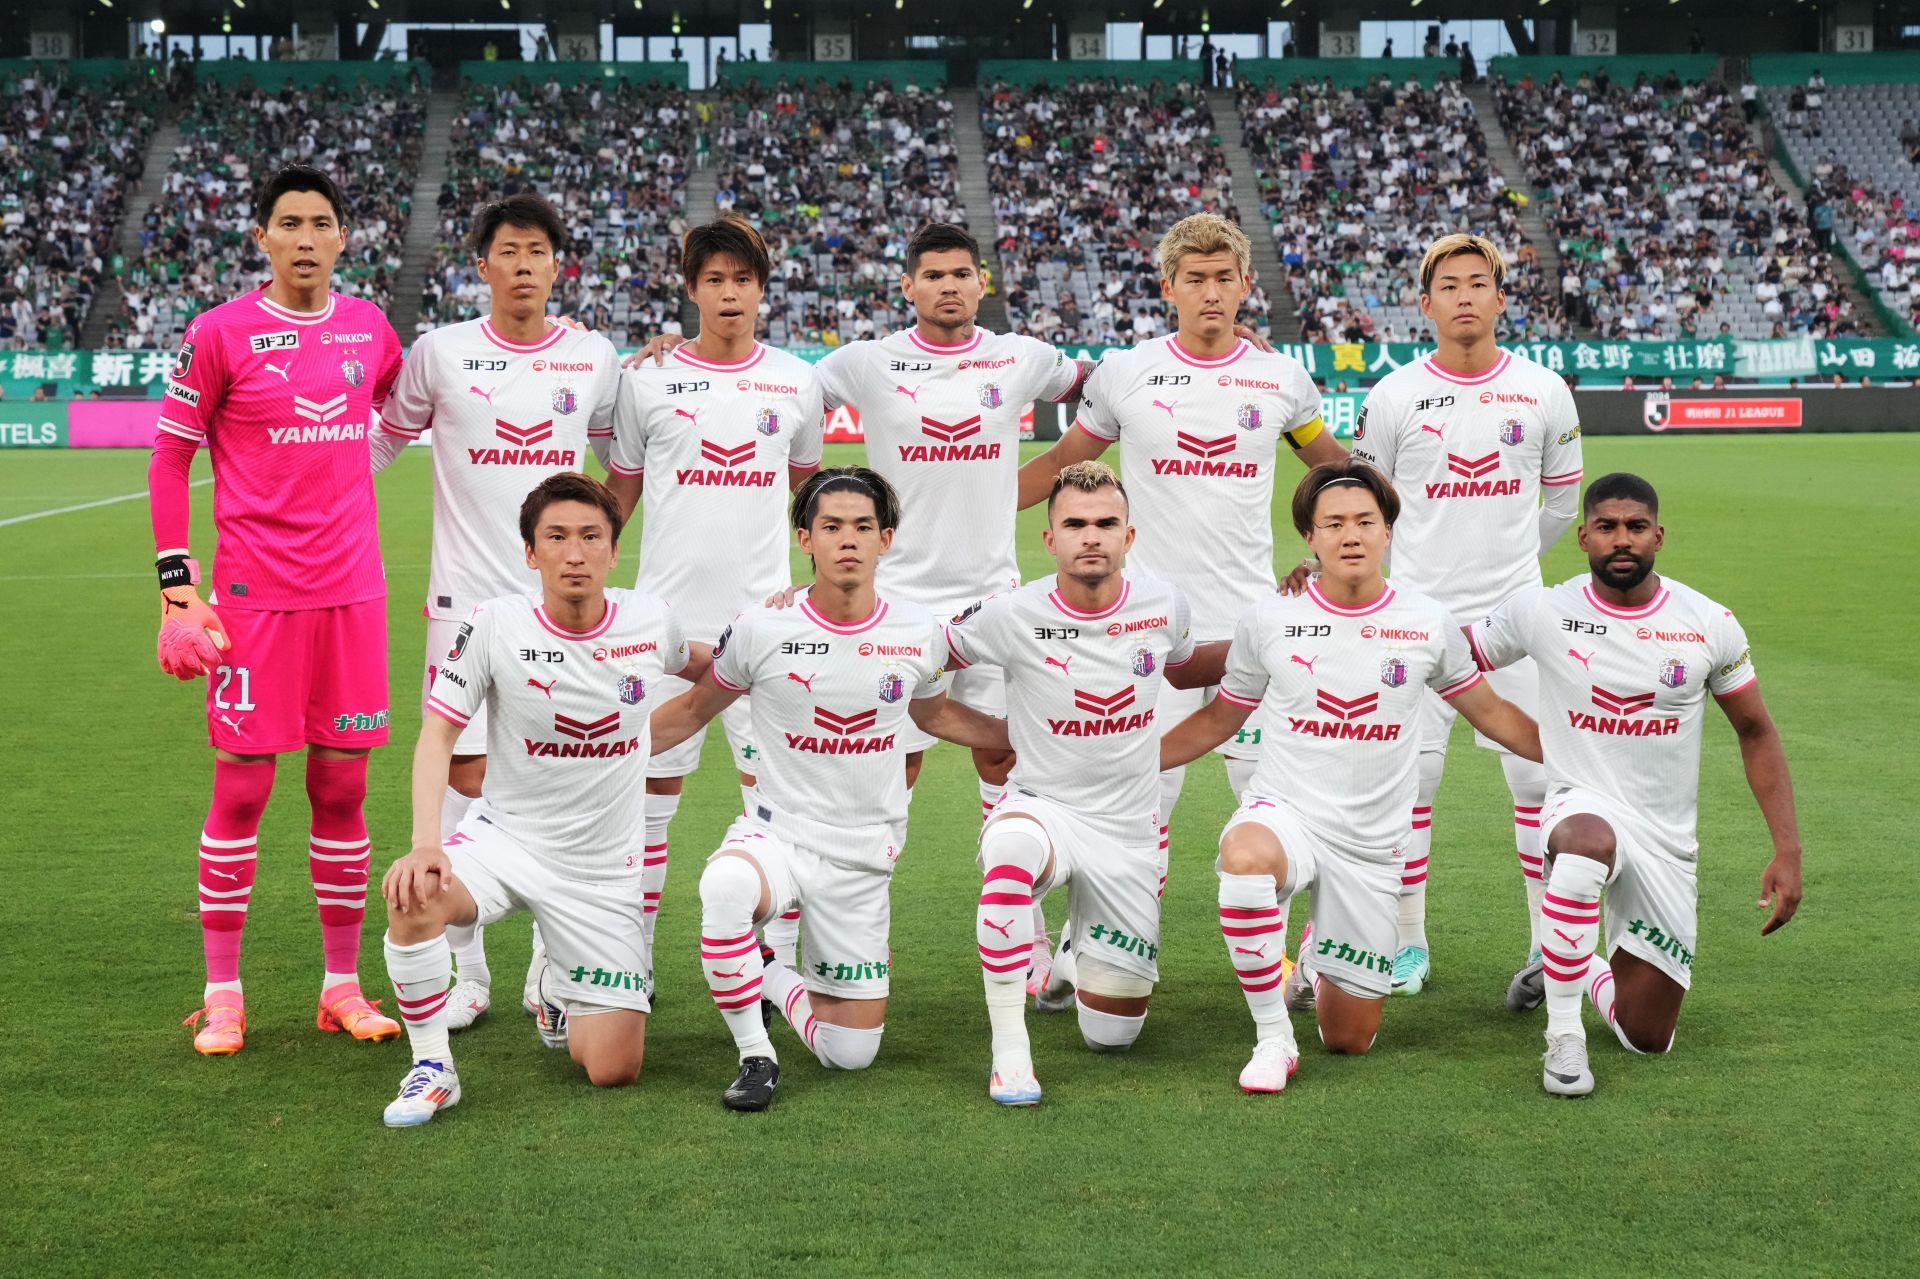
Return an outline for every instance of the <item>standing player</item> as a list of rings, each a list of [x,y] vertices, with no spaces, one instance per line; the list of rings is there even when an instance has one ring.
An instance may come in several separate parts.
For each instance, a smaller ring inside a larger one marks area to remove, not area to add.
[[[440,664],[451,659],[459,629],[481,600],[538,589],[512,527],[500,516],[545,475],[582,469],[590,445],[604,466],[611,439],[619,355],[604,336],[554,323],[545,312],[568,233],[556,210],[538,194],[522,192],[484,206],[474,218],[470,243],[480,276],[492,292],[490,316],[431,330],[414,343],[373,436],[374,468],[379,471],[431,426],[434,488],[433,551],[426,604],[427,640],[422,695],[423,716]],[[478,704],[454,746],[441,818],[442,836],[450,836],[481,789],[486,769],[488,732],[484,704]],[[459,979],[449,1004],[449,1028],[458,1032],[488,1010],[491,980],[481,934],[456,930],[453,948]],[[523,996],[530,1005],[538,952]]]
[[[1270,718],[1255,774],[1220,839],[1220,928],[1256,1027],[1256,1046],[1238,1081],[1247,1093],[1281,1092],[1299,1063],[1282,980],[1313,996],[1321,1040],[1330,1052],[1364,1054],[1374,1042],[1389,985],[1395,932],[1394,901],[1409,839],[1421,707],[1430,688],[1484,732],[1518,754],[1539,757],[1537,725],[1487,685],[1449,612],[1429,597],[1388,584],[1381,571],[1400,508],[1394,488],[1370,465],[1354,459],[1310,471],[1291,499],[1293,523],[1324,569],[1296,596],[1268,595],[1242,618],[1235,631],[1218,698],[1166,734],[1162,762],[1183,764],[1228,738],[1264,703]],[[1313,916],[1302,935],[1299,965],[1287,980],[1281,955],[1289,900],[1307,888],[1313,891]]]
[[[407,1027],[414,1061],[383,1117],[388,1126],[418,1126],[461,1100],[461,1085],[448,1044],[449,927],[484,925],[527,909],[541,925],[548,954],[538,976],[542,1038],[554,1047],[564,1042],[595,1086],[625,1086],[640,1075],[652,986],[652,959],[644,928],[640,862],[631,837],[641,818],[643,770],[650,748],[648,704],[666,674],[705,667],[706,652],[690,650],[666,604],[650,595],[604,587],[615,561],[621,520],[611,494],[584,474],[558,472],[526,494],[518,520],[525,564],[540,575],[539,595],[514,593],[485,602],[462,624],[432,689],[414,760],[412,851],[392,865],[382,883],[389,909],[386,962]],[[489,711],[490,764],[479,796],[450,837],[441,835],[442,802],[458,737],[484,706]]]
[[[1356,427],[1354,453],[1384,471],[1403,501],[1391,562],[1395,584],[1437,600],[1456,618],[1477,618],[1516,591],[1541,584],[1539,560],[1572,524],[1582,469],[1580,427],[1571,394],[1560,376],[1495,344],[1495,323],[1505,308],[1503,259],[1489,240],[1453,233],[1431,244],[1421,265],[1421,306],[1438,336],[1434,355],[1390,373],[1369,392]],[[1396,994],[1418,994],[1432,973],[1425,921],[1433,801],[1441,780],[1454,715],[1451,702],[1428,697],[1420,729],[1419,785],[1401,887],[1393,988]],[[1531,956],[1508,991],[1508,1005],[1518,1011],[1538,1005],[1541,895],[1540,818],[1546,778],[1541,765],[1503,750],[1499,756],[1513,799],[1515,840],[1529,907]],[[1537,699],[1537,672],[1529,661],[1489,677],[1504,697],[1530,709]]]
[[[1691,978],[1696,943],[1698,771],[1705,703],[1710,693],[1735,728],[1747,777],[1773,840],[1774,855],[1761,874],[1759,907],[1773,908],[1760,933],[1770,934],[1793,918],[1801,899],[1801,848],[1787,760],[1758,686],[1744,629],[1722,605],[1653,569],[1664,540],[1655,490],[1638,476],[1616,472],[1588,486],[1578,538],[1591,566],[1589,576],[1513,594],[1467,632],[1480,666],[1498,669],[1530,656],[1538,663],[1548,794],[1542,827],[1547,860],[1543,947],[1547,1019],[1543,1085],[1552,1095],[1583,1096],[1594,1089],[1579,1006],[1583,988],[1624,1047],[1637,1054],[1668,1051]],[[1594,953],[1603,888],[1608,901],[1607,962]]]
[[[306,788],[311,805],[310,870],[321,921],[325,966],[316,1021],[320,1029],[375,1040],[395,1038],[400,1028],[362,997],[357,972],[370,846],[363,814],[368,750],[388,740],[385,592],[367,434],[400,369],[400,344],[378,307],[330,292],[331,267],[344,247],[343,201],[330,177],[298,164],[272,174],[257,195],[253,236],[272,266],[270,282],[200,316],[189,327],[167,384],[148,477],[162,604],[158,651],[160,668],[183,681],[209,675],[206,710],[215,757],[213,794],[199,849],[200,911],[207,978],[193,1046],[205,1055],[239,1052],[246,1027],[238,954],[255,873],[259,821],[272,791],[277,755],[307,747]],[[189,470],[200,443],[209,445],[214,474],[217,548],[207,603],[193,589],[201,577],[189,550]]]
[[[1019,928],[1035,900],[1053,887],[1069,887],[1068,926],[1082,950],[1077,962],[1077,1009],[1082,1036],[1095,1051],[1124,1051],[1140,1034],[1158,971],[1160,896],[1165,870],[1159,810],[1157,705],[1163,681],[1181,688],[1218,680],[1224,644],[1196,657],[1184,594],[1170,583],[1122,571],[1133,540],[1126,490],[1107,466],[1090,460],[1064,468],[1054,480],[1044,541],[1059,570],[960,616],[948,630],[951,666],[993,661],[1007,673],[1010,739],[1018,755],[1007,792],[981,834],[982,889],[976,918],[977,940],[992,1034],[991,1098],[1002,1105],[1031,1106],[1041,1099],[1024,1018],[1024,978],[1036,940]]]
[[[887,479],[915,517],[880,564],[880,590],[887,598],[925,606],[943,618],[1019,584],[1014,538],[1021,413],[1028,403],[1065,401],[1077,393],[1085,366],[1033,337],[987,331],[975,323],[984,292],[979,245],[965,229],[935,222],[919,229],[909,241],[901,292],[915,310],[916,327],[876,340],[855,341],[831,353],[817,365],[827,410],[857,405],[870,466]],[[996,718],[1005,714],[1004,685],[998,669],[984,664],[953,674],[950,696]],[[1003,792],[1012,756],[975,751],[984,817]],[[909,796],[933,737],[910,724],[903,727]],[[768,927],[767,940],[789,960],[796,921],[783,919]],[[659,337],[633,361],[662,358],[673,340]]]
[[[772,1103],[779,1076],[778,1059],[760,1012],[763,997],[777,1007],[824,1066],[860,1070],[875,1060],[883,1030],[891,967],[889,886],[908,809],[900,752],[909,720],[927,733],[979,749],[1008,750],[1006,725],[949,699],[944,690],[945,639],[933,615],[917,605],[887,601],[876,592],[875,570],[889,549],[900,508],[887,481],[864,467],[819,472],[794,495],[793,520],[799,545],[814,561],[815,580],[796,608],[750,608],[735,619],[716,650],[711,675],[656,712],[655,743],[668,750],[751,691],[755,738],[763,745],[758,785],[746,815],[735,822],[701,876],[701,958],[714,999],[737,1044],[740,1072],[722,1097],[730,1109],[759,1112]],[[782,913],[803,907],[807,913],[801,971],[761,950],[752,932]]]
[[[1116,440],[1122,443],[1122,473],[1134,498],[1140,539],[1133,561],[1142,572],[1179,584],[1192,600],[1194,634],[1200,642],[1225,641],[1244,612],[1275,590],[1271,508],[1281,440],[1309,467],[1344,460],[1346,451],[1323,426],[1320,395],[1300,362],[1235,336],[1235,315],[1252,286],[1249,240],[1236,225],[1213,214],[1195,214],[1177,223],[1158,245],[1162,295],[1177,310],[1177,332],[1124,351],[1109,352],[1088,380],[1075,429],[1020,471],[1019,504],[1023,509],[1043,500],[1061,467],[1099,456]],[[1224,747],[1230,781],[1237,795],[1251,774],[1263,731],[1258,717]],[[1211,695],[1197,688],[1169,695],[1162,723],[1174,724]],[[1183,768],[1163,777],[1158,811],[1169,819],[1184,781]],[[1064,965],[1055,986],[1070,979]]]
[[[629,366],[620,382],[608,483],[627,517],[644,491],[645,501],[638,583],[670,601],[691,639],[712,645],[736,614],[791,583],[780,481],[793,490],[818,469],[822,450],[822,394],[813,365],[757,341],[754,333],[772,263],[762,237],[742,218],[727,216],[688,232],[683,245],[682,274],[702,321],[699,338],[673,350],[664,363]],[[651,760],[648,772],[644,851],[649,913],[657,912],[667,870],[668,831],[688,774],[698,766],[705,726]],[[749,703],[742,700],[722,716],[747,804],[757,771]],[[669,699],[688,686],[670,679],[661,696]]]

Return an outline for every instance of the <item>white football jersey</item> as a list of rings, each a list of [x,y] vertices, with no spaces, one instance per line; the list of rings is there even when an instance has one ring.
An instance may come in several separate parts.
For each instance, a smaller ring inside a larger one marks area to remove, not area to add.
[[[643,837],[643,799],[650,745],[649,719],[662,675],[680,672],[687,662],[687,645],[679,624],[661,600],[649,594],[609,588],[607,612],[600,625],[587,632],[570,632],[551,621],[537,596],[507,596],[484,602],[463,625],[450,650],[432,656],[437,668],[427,708],[462,727],[483,704],[488,712],[488,764],[482,793],[469,812],[498,826],[534,854],[572,878],[623,878],[637,866]]]
[[[1218,695],[1242,706],[1259,707],[1265,698],[1264,742],[1246,796],[1286,800],[1331,846],[1360,860],[1386,864],[1396,861],[1409,837],[1417,787],[1420,708],[1429,688],[1449,700],[1483,681],[1462,631],[1445,608],[1427,596],[1391,586],[1372,605],[1347,609],[1328,600],[1315,579],[1299,596],[1268,595],[1242,618],[1235,632]]]
[[[1663,839],[1664,851],[1689,862],[1695,859],[1699,761],[1706,696],[1735,694],[1756,680],[1746,634],[1729,610],[1679,582],[1665,577],[1655,598],[1642,608],[1623,611],[1598,599],[1584,575],[1552,587],[1533,587],[1504,601],[1468,630],[1477,661],[1492,670],[1531,655],[1539,666],[1539,719],[1550,793],[1572,785],[1594,790],[1617,800]]]
[[[1078,382],[1078,364],[1036,338],[977,329],[967,342],[951,347],[926,344],[915,328],[839,348],[818,364],[827,409],[853,404],[859,411],[869,465],[891,483],[900,497],[901,526],[877,573],[878,590],[888,597],[922,603],[943,617],[1018,583],[1014,523],[1022,411],[1031,402],[1061,400]]]
[[[1287,354],[1261,352],[1242,339],[1228,355],[1207,359],[1187,353],[1173,335],[1105,354],[1088,381],[1075,427],[1100,439],[1122,442],[1121,468],[1138,537],[1128,559],[1141,573],[1180,583],[1192,603],[1194,633],[1202,640],[1226,639],[1245,610],[1276,588],[1271,510],[1280,440],[1298,449],[1320,431],[1321,398],[1304,366]]]
[[[1017,756],[1010,783],[1065,805],[1097,829],[1130,841],[1159,837],[1158,792],[1160,727],[1154,714],[1166,670],[1189,661],[1194,650],[1187,603],[1180,588],[1129,569],[1116,604],[1098,614],[1079,613],[1063,601],[1052,574],[976,606],[948,625],[949,665],[958,668],[982,661],[1005,668],[1009,732]]]
[[[713,676],[723,688],[751,694],[752,731],[761,751],[754,764],[758,790],[772,812],[762,819],[805,837],[831,859],[836,851],[872,846],[873,841],[846,839],[849,831],[871,833],[903,827],[909,813],[900,732],[907,726],[910,701],[943,693],[946,647],[942,629],[931,612],[915,604],[880,600],[867,620],[844,626],[822,617],[804,593],[790,609],[750,608],[734,619],[715,650]]]
[[[673,349],[662,366],[649,361],[623,372],[616,408],[609,470],[628,476],[644,473],[642,539],[637,584],[669,601],[691,638],[711,644],[734,615],[789,585],[789,468],[817,468],[822,454],[822,406],[819,380],[812,365],[782,350],[757,344],[751,356],[734,364],[720,364],[695,358],[686,345]]]
[[[592,441],[610,439],[620,360],[612,343],[602,335],[555,324],[540,342],[526,344],[507,341],[483,318],[431,330],[415,340],[380,418],[384,431],[411,440],[432,427],[433,525],[427,616],[447,620],[466,618],[478,603],[502,594],[538,591],[539,575],[526,565],[517,519],[521,502],[542,479],[559,471],[582,471]]]
[[[1474,618],[1518,590],[1541,584],[1537,514],[1542,486],[1578,485],[1582,477],[1581,431],[1574,400],[1562,377],[1523,357],[1504,352],[1490,370],[1471,376],[1453,374],[1430,357],[1388,373],[1367,395],[1356,426],[1353,455],[1374,464],[1392,480],[1402,503],[1390,554],[1392,578],[1399,586],[1433,596],[1462,618]]]

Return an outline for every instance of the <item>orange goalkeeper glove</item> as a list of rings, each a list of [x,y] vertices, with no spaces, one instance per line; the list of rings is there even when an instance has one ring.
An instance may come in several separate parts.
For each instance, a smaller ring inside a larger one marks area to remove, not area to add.
[[[230,646],[220,620],[193,587],[200,580],[197,562],[185,556],[171,556],[159,562],[163,614],[157,641],[157,655],[160,669],[184,682],[212,672],[220,663],[220,653]]]

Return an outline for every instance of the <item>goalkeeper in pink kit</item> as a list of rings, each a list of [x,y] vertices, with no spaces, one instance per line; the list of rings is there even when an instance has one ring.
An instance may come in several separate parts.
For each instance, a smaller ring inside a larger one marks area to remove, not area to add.
[[[271,281],[199,316],[188,328],[162,400],[148,482],[163,610],[157,656],[162,670],[182,680],[208,677],[206,714],[215,755],[213,794],[199,844],[199,903],[207,974],[203,1007],[190,1018],[196,1051],[230,1055],[243,1045],[246,1024],[238,955],[255,873],[258,829],[281,754],[307,747],[305,784],[311,806],[310,871],[321,922],[325,960],[317,1027],[367,1040],[396,1039],[401,1028],[364,999],[356,976],[371,850],[363,815],[369,749],[387,741],[386,601],[367,434],[401,367],[399,340],[376,305],[330,291],[331,269],[345,242],[343,199],[330,178],[311,167],[291,165],[269,177],[256,200],[254,237],[271,263]],[[216,551],[202,602],[201,573],[189,550],[189,471],[202,442],[213,465]]]

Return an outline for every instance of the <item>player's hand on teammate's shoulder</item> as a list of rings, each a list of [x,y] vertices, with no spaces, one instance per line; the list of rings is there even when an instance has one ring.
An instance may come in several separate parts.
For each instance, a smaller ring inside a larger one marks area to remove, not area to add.
[[[1319,573],[1320,567],[1318,560],[1310,557],[1301,561],[1278,585],[1276,589],[1277,593],[1283,596],[1294,596],[1303,593],[1308,582]]]
[[[1258,350],[1268,353],[1273,353],[1276,349],[1265,335],[1245,324],[1236,324],[1233,330],[1235,336],[1247,340]]]
[[[417,847],[392,864],[383,878],[382,894],[388,904],[404,913],[416,906],[425,904],[432,894],[443,892],[450,886],[452,871],[450,860],[441,845],[434,844]]]
[[[1763,871],[1760,896],[1757,905],[1760,909],[1772,908],[1772,913],[1760,929],[1763,936],[1784,927],[1795,915],[1802,898],[1802,876],[1800,856],[1796,853],[1776,853]]]
[[[765,601],[765,607],[780,610],[792,607],[795,602],[802,587],[798,586],[790,586],[770,595]]]
[[[668,353],[688,340],[681,335],[669,334],[660,334],[651,339],[639,350],[622,359],[622,368],[639,368],[651,357],[656,366],[662,366]]]

